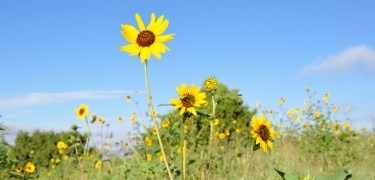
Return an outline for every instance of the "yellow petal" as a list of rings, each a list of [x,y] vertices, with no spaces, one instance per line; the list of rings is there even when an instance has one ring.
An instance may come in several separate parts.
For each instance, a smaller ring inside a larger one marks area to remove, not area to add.
[[[189,112],[196,116],[197,114],[196,110],[193,108],[191,107],[187,109]]]
[[[142,48],[137,44],[131,44],[127,45],[121,46],[119,50],[122,51],[124,51],[128,53],[132,56],[135,56],[139,54]]]
[[[174,35],[176,34],[167,34],[169,35],[156,36],[156,37],[155,41],[158,42],[162,42],[160,43],[165,42],[166,42],[174,39]]]
[[[147,28],[149,30],[153,32],[156,32],[154,31],[158,30],[159,27],[162,23],[164,19],[164,15],[163,15],[159,17],[152,25]]]
[[[268,146],[272,149],[273,148],[273,144],[272,141],[268,140],[267,142]]]
[[[136,43],[136,39],[137,39],[139,32],[134,26],[125,24],[124,26],[122,23],[121,27],[122,25],[122,30],[121,32],[125,39],[130,43]]]
[[[272,124],[272,123],[273,122],[270,121],[266,122],[266,126],[269,130],[271,128]]]
[[[149,47],[143,47],[140,53],[140,57],[142,63],[143,62],[146,60],[149,60],[150,58],[151,53]]]
[[[169,22],[170,21],[166,20],[162,22],[159,27],[155,29],[155,35],[158,36],[164,33],[167,28],[169,24]]]
[[[136,13],[135,17],[139,27],[140,31],[144,31],[145,29],[144,23],[143,23],[142,19],[138,13]]]
[[[184,107],[181,107],[180,111],[180,115],[181,115],[185,112],[186,108],[187,107],[182,106]]]
[[[148,26],[147,25],[147,30],[150,30],[150,27],[153,26],[154,22],[155,24],[155,20],[156,18],[154,12],[153,14],[152,12],[150,22]]]
[[[156,48],[159,52],[164,53],[168,50],[169,52],[169,48],[167,47],[163,44],[159,42],[156,42],[156,40],[153,44],[153,48]]]
[[[155,48],[152,44],[150,47],[151,52],[157,59],[161,59],[161,57],[160,53],[157,48]]]

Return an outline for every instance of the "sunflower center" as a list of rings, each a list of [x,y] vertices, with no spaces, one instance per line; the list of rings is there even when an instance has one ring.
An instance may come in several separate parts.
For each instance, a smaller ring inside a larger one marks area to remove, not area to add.
[[[183,106],[189,108],[189,107],[193,107],[195,102],[195,97],[191,95],[186,95],[181,98],[181,103],[182,101]]]
[[[85,109],[81,108],[79,111],[79,114],[82,115],[85,113]]]
[[[270,138],[270,132],[266,125],[260,125],[259,130],[259,134],[262,140],[265,141],[269,140]]]
[[[144,47],[148,47],[152,45],[155,41],[155,35],[152,31],[148,30],[143,30],[145,31],[140,32],[137,37],[137,40],[136,41],[139,46]]]

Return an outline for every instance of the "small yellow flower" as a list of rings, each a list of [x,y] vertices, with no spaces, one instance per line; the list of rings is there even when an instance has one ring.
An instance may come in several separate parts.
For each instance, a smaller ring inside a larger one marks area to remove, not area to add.
[[[239,134],[240,133],[240,129],[237,128],[235,131],[236,134]]]
[[[155,128],[153,128],[151,132],[154,136],[155,135],[157,134],[157,129]]]
[[[224,139],[225,138],[225,134],[224,133],[220,133],[219,136],[220,139]]]
[[[288,112],[288,117],[291,117],[294,113],[294,109],[290,109]]]
[[[124,143],[124,147],[127,148],[129,148],[130,144],[129,146],[129,143],[125,142],[127,143]]]
[[[257,108],[261,106],[261,102],[260,101],[256,101],[256,105],[255,105]]]
[[[122,119],[123,120],[121,116],[117,116],[119,117],[117,118],[119,123],[122,123]]]
[[[159,160],[162,162],[164,162],[165,159],[164,156],[160,155],[162,156],[159,156]]]
[[[158,111],[154,110],[151,112],[151,116],[154,118],[156,118],[157,114],[157,112]]]
[[[224,132],[226,136],[229,136],[230,135],[230,131],[229,130],[225,130],[225,132]]]
[[[165,120],[163,120],[162,123],[162,127],[166,128],[169,127],[170,123],[171,122],[167,119]]]
[[[29,173],[34,173],[35,171],[35,167],[33,163],[29,162],[26,164],[25,171]]]
[[[63,149],[60,149],[59,152],[60,156],[61,155],[65,153]]]
[[[179,96],[179,98],[169,100],[171,101],[169,102],[173,105],[175,109],[179,109],[180,113],[180,115],[185,114],[183,113],[188,112],[196,116],[197,114],[195,107],[199,107],[207,102],[205,99],[206,97],[206,93],[200,92],[200,87],[196,87],[193,83],[190,88],[189,88],[185,83],[180,86],[182,87],[176,87],[176,91],[178,92]]]
[[[329,101],[329,99],[326,95],[323,99],[324,104],[325,103],[328,103]]]
[[[60,158],[55,158],[55,163],[57,164],[61,162]]]
[[[23,170],[21,166],[19,166],[16,168],[16,172],[21,173]]]
[[[54,165],[51,165],[51,168],[54,169],[56,168],[56,165],[52,164]]]
[[[305,105],[308,105],[309,104],[309,100],[307,99],[305,99],[304,102]]]
[[[136,119],[137,115],[135,111],[134,111],[132,116],[130,120],[133,125],[136,121]]]
[[[83,156],[78,156],[77,160],[78,159],[80,161],[84,160],[83,159]]]
[[[146,157],[147,161],[151,161],[152,159],[152,155],[148,153],[147,152]]]
[[[332,108],[333,111],[337,111],[338,110],[338,106],[337,105],[333,105]]]
[[[87,116],[88,112],[88,106],[84,104],[81,104],[76,110],[75,108],[76,115],[78,119],[83,119]]]
[[[234,125],[235,125],[239,122],[237,120],[233,120],[232,123]]]
[[[60,141],[57,143],[57,147],[60,151],[60,149],[65,149],[69,146],[66,144],[64,143],[66,142]]]
[[[267,144],[272,150],[273,146],[272,139],[274,137],[276,137],[276,131],[272,129],[271,130],[272,123],[271,121],[267,121],[267,117],[266,117],[262,114],[261,113],[258,117],[254,115],[252,119],[252,123],[251,125],[253,129],[251,132],[252,137],[256,140],[256,144],[260,144],[260,148],[265,152],[267,152]]]
[[[213,124],[214,126],[218,126],[219,124],[219,119],[215,119]]]
[[[145,137],[145,139],[144,139],[147,146],[152,146],[152,141],[149,137]]]
[[[64,155],[63,158],[64,160],[68,160],[69,158],[69,156],[68,155]]]
[[[321,116],[321,113],[318,111],[315,112],[315,117],[318,118]]]
[[[102,167],[102,162],[103,161],[99,160],[95,163],[95,168],[98,169]]]
[[[279,99],[278,102],[279,105],[282,105],[286,102],[285,97],[284,99],[283,97]]]
[[[342,126],[344,126],[342,127],[346,129],[350,127],[350,123],[347,121],[345,122],[344,122]]]
[[[105,121],[104,117],[99,117],[98,122],[104,124],[105,122]]]
[[[131,96],[126,96],[125,98],[126,102],[130,102],[131,100]]]
[[[219,146],[220,151],[224,151],[225,149],[225,147],[223,146]]]
[[[350,107],[346,107],[345,111],[348,112],[350,112],[351,108]]]
[[[50,162],[53,163],[55,162],[55,159],[53,158],[51,158]]]
[[[204,82],[204,88],[208,91],[212,91],[216,90],[218,86],[218,82],[216,78],[214,77],[209,77],[211,78],[207,78]]]
[[[164,19],[164,15],[157,18],[154,13],[152,13],[150,23],[146,28],[142,19],[139,14],[135,14],[136,21],[138,22],[139,32],[134,26],[127,24],[121,24],[122,29],[121,32],[124,37],[130,44],[126,45],[120,47],[120,50],[129,53],[130,56],[139,56],[141,64],[150,59],[152,53],[157,59],[161,59],[161,53],[164,53],[170,49],[162,43],[169,41],[173,39],[174,34],[162,35],[167,28],[169,24],[168,20]]]
[[[300,113],[301,112],[301,108],[297,107],[295,110],[296,113]]]

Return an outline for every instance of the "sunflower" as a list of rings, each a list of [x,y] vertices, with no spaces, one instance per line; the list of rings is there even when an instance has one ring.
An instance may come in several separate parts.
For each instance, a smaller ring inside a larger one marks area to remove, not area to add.
[[[98,122],[104,124],[105,122],[105,121],[104,117],[99,117]]]
[[[95,168],[98,169],[102,167],[102,162],[103,161],[99,160],[95,163]]]
[[[60,140],[57,144],[57,148],[60,150],[61,149],[66,149],[68,146],[65,142],[61,141]]]
[[[166,119],[167,120],[163,120],[162,123],[162,127],[166,128],[169,127],[170,123],[170,120]]]
[[[23,169],[21,169],[23,168],[19,166],[16,168],[16,172],[21,173]]]
[[[135,27],[131,25],[125,24],[121,24],[122,28],[121,32],[124,37],[130,44],[126,45],[120,47],[120,50],[129,53],[130,56],[135,56],[139,55],[140,59],[142,63],[150,59],[151,53],[158,59],[162,58],[160,53],[165,53],[169,48],[162,43],[169,41],[173,39],[174,34],[162,35],[167,28],[169,24],[169,20],[165,19],[164,20],[164,16],[156,17],[154,13],[152,13],[150,23],[146,28],[142,19],[139,14],[135,14],[136,21],[138,22],[139,32]]]
[[[254,128],[253,129],[251,132],[252,137],[256,140],[256,144],[260,144],[260,148],[265,152],[267,152],[267,145],[272,149],[273,147],[272,138],[276,137],[276,133],[275,131],[271,129],[272,123],[271,121],[267,121],[267,118],[262,114],[261,114],[257,117],[254,115],[252,119],[252,124],[250,125]]]
[[[180,86],[182,87],[176,87],[176,91],[177,91],[180,97],[180,98],[170,100],[170,103],[174,105],[175,109],[179,109],[180,111],[180,115],[184,114],[187,111],[194,115],[198,115],[194,107],[199,107],[203,104],[207,103],[208,102],[204,99],[206,98],[206,93],[200,92],[200,87],[196,87],[193,83],[189,89],[185,83]]]
[[[211,78],[207,78],[204,82],[204,88],[208,91],[212,91],[216,90],[218,86],[218,82],[216,78],[214,77],[209,77]]]
[[[33,163],[29,162],[26,164],[25,171],[29,173],[33,173],[35,171],[35,167]]]
[[[75,108],[76,115],[78,119],[82,119],[86,117],[88,113],[88,106],[84,104],[81,104],[76,110]]]

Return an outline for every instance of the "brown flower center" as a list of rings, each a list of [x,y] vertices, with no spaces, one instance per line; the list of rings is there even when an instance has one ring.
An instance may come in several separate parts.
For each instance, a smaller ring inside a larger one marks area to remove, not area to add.
[[[258,133],[262,140],[266,142],[268,140],[270,140],[270,132],[266,125],[260,125],[259,129],[259,133]]]
[[[144,47],[148,47],[152,45],[155,41],[155,36],[153,32],[149,30],[145,30],[141,32],[140,32],[137,37],[137,40],[136,41],[139,46]]]
[[[181,103],[182,101],[183,106],[189,108],[189,107],[193,107],[195,102],[195,97],[191,95],[186,95],[181,98]]]
[[[85,109],[83,108],[82,108],[79,110],[79,114],[82,115],[85,113]]]

